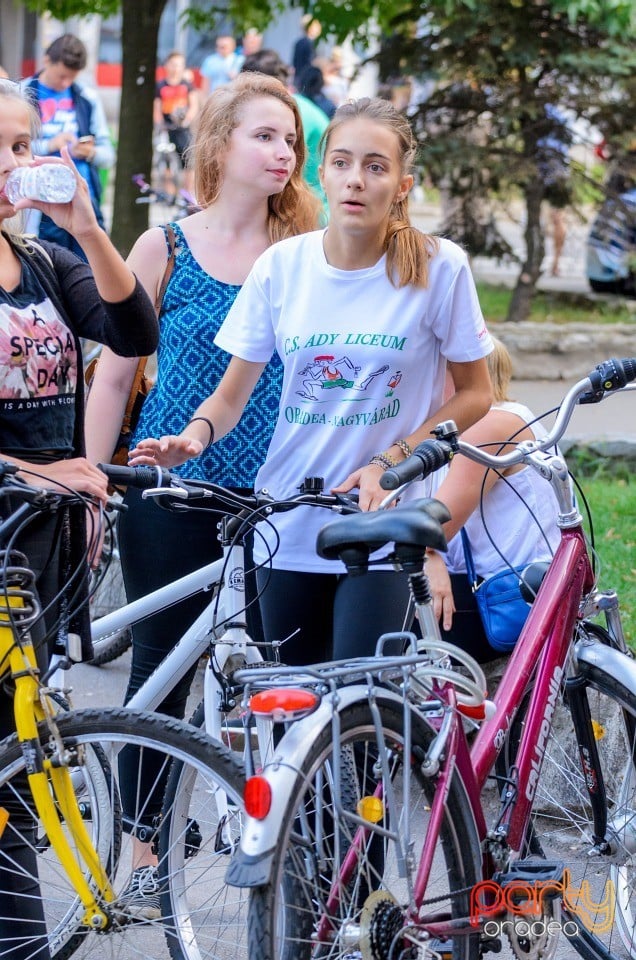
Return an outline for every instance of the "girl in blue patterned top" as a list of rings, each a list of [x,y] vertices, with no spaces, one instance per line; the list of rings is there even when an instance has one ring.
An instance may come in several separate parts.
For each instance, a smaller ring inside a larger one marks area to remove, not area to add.
[[[277,79],[249,72],[211,94],[201,111],[194,147],[196,196],[203,209],[173,226],[177,240],[175,264],[161,307],[157,381],[143,408],[136,438],[180,432],[197,406],[215,388],[227,365],[228,355],[213,344],[214,337],[256,259],[272,242],[316,228],[319,205],[301,179],[305,150],[301,122],[295,100]],[[216,515],[196,510],[177,516],[160,509],[131,489],[125,497],[129,508],[120,520],[120,545],[127,596],[131,601],[215,559],[220,553]],[[282,372],[280,361],[272,361],[236,431],[181,469],[184,476],[213,480],[239,490],[251,490],[258,467],[262,466],[277,416]],[[88,453],[94,463],[111,459],[136,365],[106,352],[100,361],[88,404],[86,426]],[[126,700],[130,698],[171,648],[186,624],[198,617],[208,598],[198,595],[142,623],[134,628],[132,669]],[[165,230],[153,227],[138,240],[128,259],[153,299],[160,289],[168,254]],[[134,879],[141,917],[158,916],[158,903],[152,903],[154,878],[147,868],[154,860],[148,844],[138,844],[138,873]],[[183,718],[191,675],[161,704],[160,712]],[[135,764],[135,756],[123,760]]]

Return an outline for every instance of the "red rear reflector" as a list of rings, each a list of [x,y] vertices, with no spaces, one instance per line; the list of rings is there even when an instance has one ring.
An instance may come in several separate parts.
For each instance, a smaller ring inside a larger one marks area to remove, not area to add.
[[[255,775],[246,781],[244,789],[244,801],[247,814],[252,817],[260,820],[265,818],[270,811],[272,795],[270,786],[267,780],[263,776]]]
[[[250,698],[250,708],[255,715],[268,716],[278,722],[297,719],[310,713],[317,707],[320,698],[314,693],[308,690],[293,688],[277,688],[258,692]]]

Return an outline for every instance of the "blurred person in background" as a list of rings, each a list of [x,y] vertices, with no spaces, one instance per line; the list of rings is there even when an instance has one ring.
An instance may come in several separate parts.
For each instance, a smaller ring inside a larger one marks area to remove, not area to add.
[[[294,83],[298,89],[297,82],[305,69],[312,64],[316,54],[316,45],[322,31],[321,24],[310,14],[305,14],[301,20],[301,35],[296,41],[293,47],[291,62],[293,71]]]
[[[311,65],[304,70],[299,79],[297,86],[297,92],[310,101],[323,111],[327,118],[330,119],[335,114],[336,106],[333,101],[326,97],[323,91],[324,81],[323,75],[321,69],[315,65]]]
[[[605,186],[606,196],[592,223],[587,241],[586,256],[586,275],[591,288],[594,292],[626,296],[632,298],[636,297],[636,139],[629,145],[626,156],[618,158],[614,163]]]
[[[157,83],[153,119],[156,128],[166,130],[170,141],[174,146],[183,170],[183,187],[192,195],[194,188],[194,174],[187,161],[187,153],[192,137],[192,126],[197,116],[199,108],[198,94],[193,84],[185,78],[186,65],[185,56],[178,51],[172,51],[164,61],[165,78]],[[177,184],[174,184],[174,191],[177,192]]]
[[[215,52],[209,55],[203,60],[200,70],[202,81],[201,87],[202,95],[205,97],[216,88],[229,82],[237,76],[240,71],[244,57],[236,50],[236,42],[233,36],[224,34],[216,38]]]
[[[344,74],[344,61],[341,47],[333,47],[329,58],[316,58],[313,64],[321,69],[324,83],[322,93],[338,107],[346,100],[349,94],[350,81]]]
[[[252,27],[247,29],[243,37],[240,53],[243,58],[253,55],[261,51],[263,44],[263,36],[256,28]]]
[[[95,92],[77,81],[79,73],[87,66],[87,52],[82,40],[68,33],[55,39],[45,52],[43,69],[23,82],[23,88],[38,110],[41,120],[41,135],[31,144],[35,156],[60,156],[61,148],[68,146],[70,154],[82,178],[87,182],[91,200],[99,225],[104,228],[104,221],[101,206],[102,186],[98,170],[113,167],[115,154],[103,107]],[[27,228],[43,239],[58,243],[86,260],[82,248],[71,234],[57,226],[49,216],[37,214],[36,218],[29,218]]]

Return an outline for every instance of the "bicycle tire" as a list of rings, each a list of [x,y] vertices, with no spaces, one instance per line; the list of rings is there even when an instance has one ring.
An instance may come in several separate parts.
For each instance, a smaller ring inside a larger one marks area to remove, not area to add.
[[[333,749],[331,726],[323,730],[307,750],[282,819],[285,829],[276,846],[269,885],[252,889],[249,907],[249,951],[253,960],[338,960],[356,956],[384,960],[418,955],[418,930],[405,913],[409,886],[413,881],[435,789],[435,780],[423,777],[420,762],[435,733],[421,718],[413,715],[413,757],[409,758],[411,819],[406,828],[416,840],[413,858],[406,858],[407,879],[398,879],[394,843],[374,837],[360,841],[360,855],[348,884],[337,878],[336,867],[354,841],[355,827],[336,811],[332,791]],[[474,822],[461,780],[453,773],[445,805],[431,876],[432,882],[425,895],[423,908],[444,909],[449,916],[469,916],[469,892],[480,877],[479,849]],[[357,799],[372,792],[378,780],[376,735],[372,716],[367,703],[357,703],[342,709],[339,751],[351,753],[355,762]],[[398,813],[395,828],[405,844],[403,792],[403,708],[379,696],[378,700],[390,763]],[[473,960],[478,956],[479,934],[472,934],[445,944],[444,955],[451,953],[454,960]],[[314,935],[324,917],[333,932],[328,940],[317,942]],[[334,882],[341,901],[328,913],[325,899]],[[394,827],[385,799],[379,825]],[[399,949],[404,939],[401,931],[410,922],[410,946]],[[436,947],[422,932],[423,954]],[[346,810],[357,809],[344,796],[339,797]]]
[[[114,708],[74,711],[57,718],[63,746],[71,751],[78,745],[99,746],[111,772],[111,797],[118,793],[118,753],[124,745],[132,745],[142,753],[147,750],[162,755],[162,768],[171,767],[174,760],[180,762],[190,788],[189,809],[196,810],[201,836],[199,857],[213,843],[217,827],[212,806],[208,801],[210,794],[220,788],[235,798],[240,798],[244,778],[241,765],[229,752],[187,724],[160,715]],[[24,955],[35,956],[46,945],[56,960],[62,960],[74,951],[81,960],[144,957],[148,960],[168,960],[170,953],[166,937],[175,921],[169,914],[152,920],[139,920],[121,896],[128,887],[132,872],[131,849],[133,836],[145,819],[144,810],[147,793],[140,793],[139,813],[125,824],[121,853],[108,859],[101,855],[115,893],[115,900],[107,908],[111,922],[107,931],[95,932],[82,925],[83,909],[59,862],[50,850],[38,854],[39,894],[46,925],[46,933],[22,934]],[[14,736],[0,744],[0,788],[4,794],[16,781],[25,766],[22,751]],[[248,954],[240,949],[241,925],[237,921],[232,928],[227,917],[226,925],[210,934],[218,946],[228,939],[226,955],[238,960],[246,960]],[[42,724],[41,741],[44,750],[48,750],[47,728]],[[164,801],[162,815],[170,816],[169,805]],[[157,822],[154,838],[158,843],[160,826]],[[222,873],[218,872],[220,889],[224,886]],[[173,881],[163,872],[163,883]],[[10,955],[18,960],[23,955],[17,952]],[[165,858],[168,851],[160,849],[160,857]],[[60,950],[59,940],[63,940],[64,952]],[[215,955],[224,956],[220,949]]]
[[[203,846],[200,827],[201,813],[193,803],[192,772],[183,762],[175,761],[168,777],[159,843],[162,886],[162,915],[173,917],[174,921],[165,931],[172,960],[211,960],[220,956],[220,936],[227,937],[228,957],[245,956],[241,951],[241,943],[246,949],[247,892],[224,885],[224,876],[231,855],[238,845],[243,824],[242,777],[239,783],[228,774],[225,783],[219,783],[217,795],[205,797],[206,819],[210,819],[210,808],[215,806],[219,820],[214,833],[207,832],[211,842]],[[204,722],[204,704],[200,703],[191,721],[194,726],[202,727]]]
[[[100,562],[97,568],[92,574],[91,592],[89,607],[91,620],[96,620],[122,607],[127,603],[120,561],[116,530],[111,523],[106,529]],[[132,644],[132,628],[124,627],[101,639],[93,640],[93,656],[89,663],[94,666],[102,666],[115,660],[128,650]]]
[[[569,873],[571,891],[585,889],[582,884],[589,883],[587,902],[577,899],[572,910],[560,902],[560,927],[574,949],[587,960],[612,960],[629,956],[636,959],[636,727],[636,700],[626,691],[622,694],[601,690],[591,679],[587,685],[587,698],[604,782],[606,787],[608,811],[618,850],[611,856],[592,853],[590,802],[583,771],[576,747],[571,716],[565,703],[560,701],[546,747],[522,854],[563,862]],[[510,730],[505,763],[514,758],[525,711],[523,706]],[[611,646],[610,637],[597,624],[586,624],[582,629]],[[540,931],[535,943],[527,936],[521,945],[523,954],[539,948]],[[612,902],[604,902],[605,893],[611,897],[615,890],[614,906],[614,920],[605,931]],[[557,946],[555,937],[554,948],[541,953],[549,960]]]

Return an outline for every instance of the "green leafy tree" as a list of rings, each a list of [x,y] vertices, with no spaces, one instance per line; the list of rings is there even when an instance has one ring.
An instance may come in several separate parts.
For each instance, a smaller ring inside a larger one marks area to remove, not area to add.
[[[434,80],[434,91],[419,107],[412,117],[421,147],[420,162],[437,183],[445,183],[461,202],[457,207],[471,253],[481,253],[494,236],[488,216],[470,222],[475,198],[521,194],[525,203],[525,251],[507,320],[524,320],[528,315],[545,253],[541,216],[542,203],[556,187],[574,189],[588,175],[571,159],[568,184],[556,176],[562,157],[559,142],[567,144],[573,124],[564,129],[563,119],[589,122],[613,138],[617,131],[628,129],[634,110],[633,92],[629,88],[636,70],[636,7],[630,2],[535,0],[529,3],[518,0],[429,0],[423,16],[420,4],[411,3],[395,16],[379,57],[382,75],[408,74]]]
[[[411,75],[435,80],[435,92],[412,117],[420,141],[422,166],[437,180],[447,178],[461,197],[485,197],[519,188],[526,200],[526,255],[511,306],[510,318],[526,317],[544,256],[539,214],[546,187],[537,161],[538,144],[555,132],[545,117],[545,103],[552,103],[596,125],[611,139],[633,126],[633,77],[636,73],[636,6],[632,0],[385,0],[314,0],[292,0],[292,6],[312,13],[323,24],[323,35],[350,36],[361,42],[383,39],[378,59],[383,76]],[[63,19],[73,15],[108,14],[122,8],[123,78],[113,232],[116,244],[125,253],[147,225],[147,207],[134,204],[135,191],[129,176],[138,169],[150,170],[152,146],[152,105],[159,22],[167,0],[22,0],[29,8]],[[208,30],[220,16],[233,21],[238,31],[248,24],[263,28],[288,4],[281,0],[222,0],[218,3],[199,3],[188,10],[190,23]],[[487,230],[479,243],[492,245],[492,234]]]

